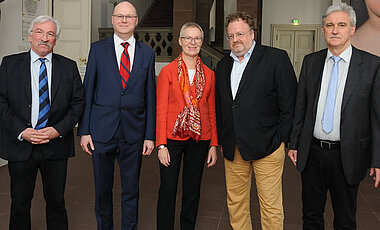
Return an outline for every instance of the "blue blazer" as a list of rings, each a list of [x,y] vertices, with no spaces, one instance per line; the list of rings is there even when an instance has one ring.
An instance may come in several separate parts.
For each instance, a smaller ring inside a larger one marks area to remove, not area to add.
[[[154,51],[144,44],[136,40],[136,45],[133,65],[131,74],[124,90],[122,87],[121,78],[118,67],[114,45],[114,41],[113,36],[110,37],[96,42],[91,45],[84,82],[86,104],[84,113],[78,128],[78,135],[91,135],[93,141],[105,143],[111,140],[119,124],[124,134],[126,141],[131,144],[147,140],[155,140],[155,117],[156,113],[155,86],[155,58]]]

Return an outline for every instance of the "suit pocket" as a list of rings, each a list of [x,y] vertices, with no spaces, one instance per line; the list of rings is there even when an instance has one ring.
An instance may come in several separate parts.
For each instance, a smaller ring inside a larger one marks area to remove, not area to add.
[[[371,137],[368,137],[360,139],[360,148],[363,149],[369,149],[371,144]]]

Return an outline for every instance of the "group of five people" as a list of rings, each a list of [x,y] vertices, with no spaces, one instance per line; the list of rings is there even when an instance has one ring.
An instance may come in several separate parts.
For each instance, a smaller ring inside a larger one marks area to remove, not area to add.
[[[181,163],[183,161],[182,200],[180,220],[181,229],[194,229],[197,216],[202,174],[206,163],[209,168],[216,163],[218,145],[224,159],[229,217],[232,228],[238,230],[251,230],[250,197],[252,171],[255,177],[260,206],[261,225],[264,230],[283,229],[284,219],[282,192],[282,175],[285,157],[285,145],[289,143],[288,156],[302,173],[303,229],[324,229],[323,215],[327,192],[330,192],[335,215],[334,229],[356,229],[357,196],[359,184],[369,167],[377,188],[380,177],[380,58],[355,48],[350,42],[355,30],[355,13],[351,7],[343,3],[330,6],[322,17],[322,29],[328,48],[305,56],[298,84],[288,55],[284,50],[256,44],[253,17],[244,12],[236,12],[227,16],[226,29],[231,52],[218,63],[215,73],[203,64],[199,55],[204,38],[203,29],[192,21],[182,26],[178,40],[182,50],[175,60],[163,68],[158,76],[156,88],[154,51],[133,37],[138,21],[136,10],[127,0],[115,6],[112,18],[114,35],[91,45],[83,87],[75,62],[52,52],[60,33],[59,23],[49,16],[38,16],[31,24],[29,31],[30,51],[4,57],[0,69],[0,156],[8,161],[12,199],[9,228],[13,230],[31,229],[30,210],[37,172],[41,173],[46,204],[47,229],[68,229],[68,224],[64,195],[68,158],[74,155],[73,127],[79,122],[78,132],[82,149],[92,156],[95,185],[95,212],[98,230],[113,230],[113,188],[115,159],[119,163],[122,190],[121,209],[121,229],[137,229],[139,183],[142,155],[149,155],[157,146],[160,171],[160,184],[157,208],[157,229],[167,230],[174,229],[177,187]]]

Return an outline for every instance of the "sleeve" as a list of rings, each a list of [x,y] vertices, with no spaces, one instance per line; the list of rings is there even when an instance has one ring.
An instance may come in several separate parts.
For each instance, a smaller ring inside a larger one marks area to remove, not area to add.
[[[153,52],[150,58],[148,76],[147,75],[146,97],[146,110],[147,114],[146,121],[145,140],[155,140],[156,124],[156,84],[155,77],[156,79],[155,70],[155,56]]]
[[[166,134],[167,130],[167,117],[168,113],[169,91],[170,84],[169,79],[170,75],[169,77],[170,72],[169,72],[167,67],[164,67],[157,78],[157,110],[156,131],[157,129],[156,136],[156,146],[162,145],[163,144],[167,144],[167,138]]]
[[[210,146],[218,146],[217,129],[216,120],[215,101],[215,75],[213,71],[209,71],[211,72],[211,92],[208,103],[209,107],[209,116],[210,122],[209,120],[211,131],[211,139]]]

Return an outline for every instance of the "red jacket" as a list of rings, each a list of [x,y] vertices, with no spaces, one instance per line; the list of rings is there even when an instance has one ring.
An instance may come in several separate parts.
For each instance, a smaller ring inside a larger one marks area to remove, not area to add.
[[[177,117],[184,108],[185,104],[184,98],[179,86],[178,75],[178,61],[176,59],[162,69],[157,79],[157,108],[156,131],[156,145],[158,146],[167,143],[167,139],[176,140],[186,140],[190,137],[184,138],[177,136],[172,136],[173,127],[176,121]],[[215,102],[215,73],[202,63],[205,79],[205,85],[203,93],[198,105],[200,109],[201,119],[201,136],[200,140],[211,140],[210,146],[218,146],[216,125]],[[195,83],[191,88],[192,91],[195,95]]]

